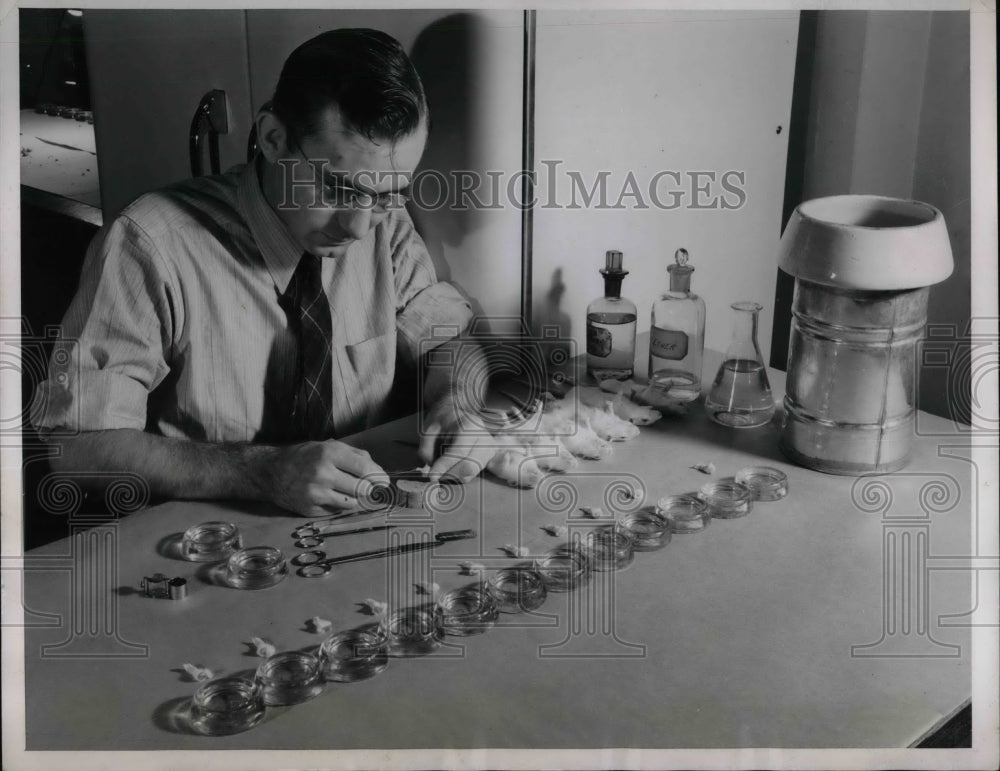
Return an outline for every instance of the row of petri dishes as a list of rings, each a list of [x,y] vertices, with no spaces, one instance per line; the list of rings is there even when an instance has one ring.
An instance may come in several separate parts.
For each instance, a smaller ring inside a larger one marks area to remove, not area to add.
[[[755,501],[775,501],[787,496],[787,476],[778,469],[757,466],[741,470],[737,475],[706,484],[698,493],[665,496],[653,507],[623,514],[613,524],[598,526],[528,562],[494,570],[485,581],[448,591],[431,603],[392,610],[377,623],[335,633],[326,638],[315,653],[308,651],[279,652],[264,660],[253,677],[225,677],[203,684],[193,697],[191,721],[195,732],[207,735],[225,735],[247,730],[262,721],[267,707],[299,704],[321,694],[327,682],[350,682],[372,678],[387,668],[391,657],[414,657],[433,653],[448,636],[466,637],[486,632],[495,625],[501,613],[530,612],[542,606],[549,592],[568,592],[589,582],[594,571],[614,571],[631,564],[637,551],[654,551],[668,544],[672,533],[698,533],[714,518],[734,518],[748,515]]]

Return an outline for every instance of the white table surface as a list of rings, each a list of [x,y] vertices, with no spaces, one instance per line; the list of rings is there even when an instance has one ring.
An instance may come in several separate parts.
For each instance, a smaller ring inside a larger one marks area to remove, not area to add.
[[[94,125],[72,119],[36,113],[32,110],[20,110],[20,131],[21,159],[20,164],[21,184],[78,201],[99,208],[101,203]]]
[[[502,544],[522,544],[537,554],[559,543],[539,525],[566,523],[569,507],[542,508],[537,491],[517,491],[488,477],[469,484],[459,510],[437,516],[436,530],[473,527],[478,539],[448,544],[414,561],[372,561],[343,566],[326,579],[289,578],[267,591],[242,591],[215,584],[211,569],[164,555],[163,543],[198,522],[225,518],[239,524],[248,544],[272,544],[293,556],[292,529],[304,521],[261,504],[173,502],[146,509],[100,531],[111,556],[95,569],[93,537],[56,542],[27,555],[24,601],[34,613],[57,614],[56,625],[25,630],[27,749],[544,748],[906,747],[971,698],[969,628],[949,625],[973,607],[971,573],[961,569],[923,570],[969,552],[972,500],[971,465],[938,449],[963,443],[961,437],[917,437],[913,459],[902,473],[880,477],[891,497],[890,514],[906,521],[892,523],[851,477],[831,476],[794,466],[777,451],[778,425],[740,432],[715,426],[696,408],[685,418],[665,418],[602,462],[583,462],[575,472],[543,483],[570,482],[581,505],[601,505],[604,490],[614,481],[641,479],[647,504],[666,494],[693,490],[709,479],[689,466],[712,460],[720,477],[749,464],[769,464],[787,471],[791,491],[784,501],[759,504],[743,520],[716,520],[702,533],[675,536],[664,550],[638,554],[632,565],[577,595],[551,594],[536,616],[502,616],[501,625],[481,637],[450,638],[439,656],[392,660],[385,672],[370,681],[329,685],[319,697],[295,707],[269,708],[264,722],[242,735],[208,738],[185,731],[182,712],[196,688],[180,671],[184,662],[209,666],[218,676],[254,668],[259,662],[247,645],[252,635],[270,638],[280,650],[318,646],[322,638],[305,626],[312,615],[330,619],[337,631],[371,622],[356,605],[367,598],[388,599],[389,587],[408,582],[402,567],[416,565],[445,590],[471,581],[457,570],[462,558],[498,565]],[[389,470],[416,465],[414,449],[391,439],[415,437],[414,417],[353,437]],[[926,616],[905,615],[910,628],[889,628],[900,589],[883,583],[898,575],[927,577]],[[140,578],[158,572],[190,579],[190,596],[181,602],[146,598],[136,591]],[[383,533],[328,541],[330,551],[371,549],[386,541]],[[928,559],[912,570],[886,564],[889,542]],[[958,497],[926,515],[927,493],[936,483]],[[921,414],[923,428],[947,435],[949,422]],[[771,372],[775,393],[783,393],[783,374]],[[114,636],[89,627],[92,621],[117,630]],[[856,650],[851,648],[882,640],[881,648]],[[570,613],[570,601],[592,608]]]

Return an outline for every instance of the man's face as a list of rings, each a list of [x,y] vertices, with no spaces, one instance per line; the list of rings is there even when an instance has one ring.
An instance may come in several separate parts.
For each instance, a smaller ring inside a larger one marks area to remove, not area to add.
[[[397,207],[402,204],[388,193],[405,192],[423,152],[427,136],[426,121],[413,133],[392,143],[388,140],[371,140],[346,128],[335,105],[321,113],[320,130],[297,143],[288,137],[284,154],[275,166],[272,204],[289,231],[304,250],[321,257],[339,257],[345,254],[352,243],[363,238],[388,214],[385,207]]]

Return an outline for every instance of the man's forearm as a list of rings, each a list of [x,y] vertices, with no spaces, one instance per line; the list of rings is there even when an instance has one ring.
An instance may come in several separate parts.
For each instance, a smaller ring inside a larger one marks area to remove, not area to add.
[[[462,409],[478,411],[484,403],[489,382],[489,367],[486,355],[477,343],[467,338],[455,338],[439,346],[428,358],[423,386],[423,408],[427,409],[449,397]]]
[[[57,471],[72,472],[93,471],[136,474],[145,480],[153,496],[175,498],[272,500],[274,485],[270,470],[278,449],[270,446],[242,444],[212,444],[169,438],[132,429],[120,429],[86,433],[60,441],[61,453],[51,458],[52,467]]]

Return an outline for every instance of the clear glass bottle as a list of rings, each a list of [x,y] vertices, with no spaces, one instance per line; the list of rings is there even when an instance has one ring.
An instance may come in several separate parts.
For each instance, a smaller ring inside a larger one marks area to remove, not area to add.
[[[754,427],[769,423],[774,413],[775,407],[763,359],[757,341],[758,314],[763,307],[756,302],[738,302],[730,305],[735,313],[732,338],[711,388],[706,398],[705,406],[709,417],[715,422],[732,427]]]
[[[680,247],[675,253],[675,263],[668,266],[671,288],[652,305],[649,358],[649,384],[662,396],[674,401],[690,402],[700,398],[706,311],[704,300],[690,291],[691,275],[695,269],[688,262],[688,251]]]
[[[613,379],[624,380],[633,377],[634,366],[637,308],[631,301],[621,296],[621,284],[628,271],[623,270],[623,253],[612,249],[606,253],[606,267],[599,272],[604,276],[605,294],[588,305],[586,333],[587,347],[587,369],[589,374],[597,380]]]

